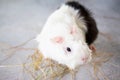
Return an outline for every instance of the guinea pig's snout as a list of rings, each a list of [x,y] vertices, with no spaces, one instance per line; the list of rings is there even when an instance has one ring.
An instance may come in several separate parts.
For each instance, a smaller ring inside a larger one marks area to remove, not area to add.
[[[81,58],[81,60],[83,63],[87,63],[87,62],[91,61],[91,56],[85,56]]]
[[[85,64],[88,60],[88,57],[82,57],[81,59]]]

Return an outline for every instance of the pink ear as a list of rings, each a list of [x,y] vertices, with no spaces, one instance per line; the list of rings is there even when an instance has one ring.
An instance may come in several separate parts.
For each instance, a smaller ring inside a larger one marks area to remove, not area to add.
[[[73,27],[71,27],[70,35],[71,34],[75,34],[76,33],[76,29]]]
[[[52,39],[53,42],[58,43],[63,43],[64,39],[63,37],[59,36],[55,37]]]

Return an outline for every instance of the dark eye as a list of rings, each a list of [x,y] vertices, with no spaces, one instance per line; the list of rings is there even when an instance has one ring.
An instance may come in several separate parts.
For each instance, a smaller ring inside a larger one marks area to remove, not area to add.
[[[70,52],[71,52],[71,50],[68,46],[67,48],[67,51]]]

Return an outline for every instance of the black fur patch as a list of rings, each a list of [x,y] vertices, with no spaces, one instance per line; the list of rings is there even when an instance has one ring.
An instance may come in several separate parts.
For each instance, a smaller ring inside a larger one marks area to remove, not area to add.
[[[75,1],[70,1],[66,2],[66,5],[68,5],[72,7],[76,10],[79,10],[79,15],[83,17],[85,18],[83,18],[86,23],[86,28],[87,26],[88,32],[87,30],[85,37],[86,35],[86,41],[88,45],[92,44],[95,40],[97,38],[98,32],[98,31],[95,20],[94,19],[91,15],[91,14],[88,9],[87,9],[83,6],[77,2]]]

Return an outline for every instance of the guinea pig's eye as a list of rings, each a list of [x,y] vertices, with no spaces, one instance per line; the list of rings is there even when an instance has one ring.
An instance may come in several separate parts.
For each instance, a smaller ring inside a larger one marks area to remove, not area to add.
[[[71,49],[68,47],[66,48],[68,52],[71,52]]]

